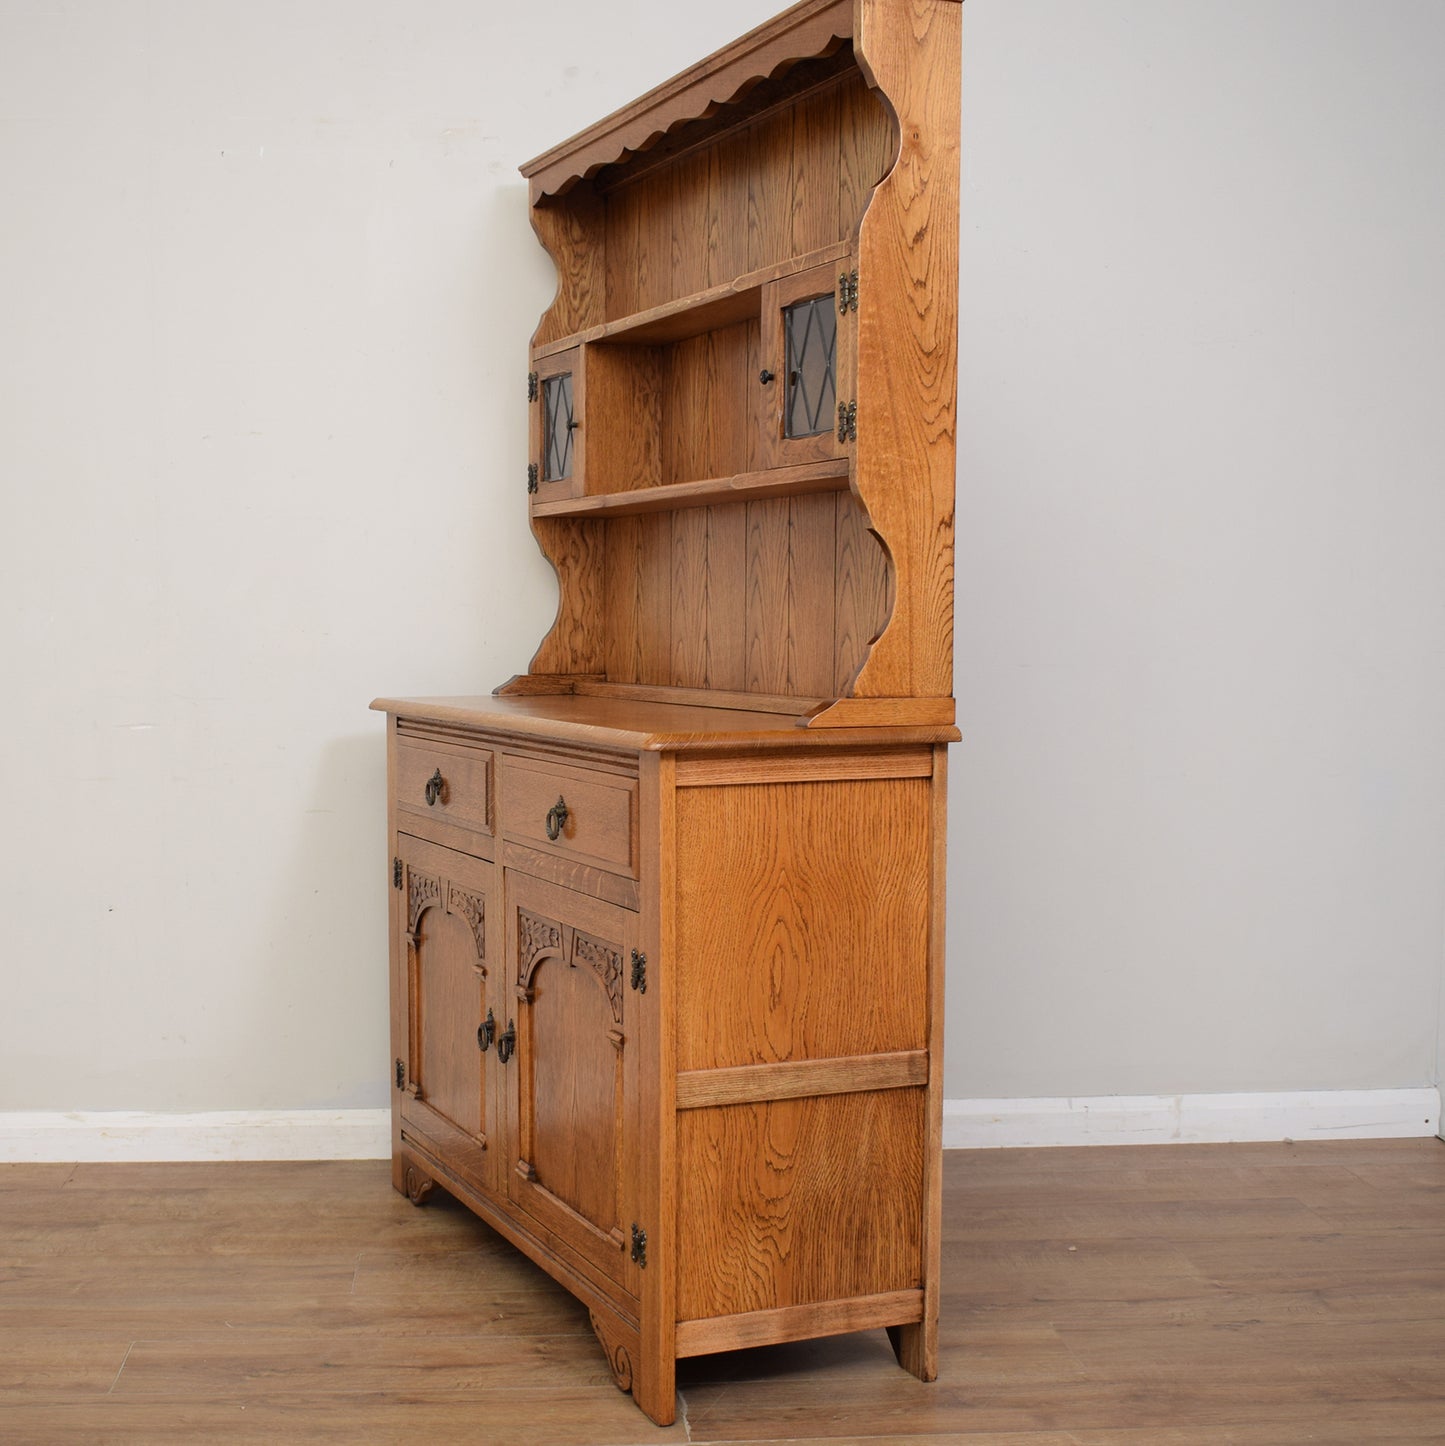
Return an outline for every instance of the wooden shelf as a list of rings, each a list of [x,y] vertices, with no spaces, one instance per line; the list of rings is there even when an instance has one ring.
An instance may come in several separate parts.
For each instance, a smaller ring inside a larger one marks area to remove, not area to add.
[[[708,506],[732,502],[803,495],[847,489],[849,468],[847,457],[822,462],[750,472],[727,477],[684,482],[629,491],[532,503],[533,517],[584,516],[624,516]]]
[[[584,344],[602,343],[652,345],[678,341],[757,317],[762,286],[794,273],[848,257],[850,246],[839,242],[790,259],[786,262],[740,275],[731,281],[561,337],[533,348],[533,356],[539,360]]]

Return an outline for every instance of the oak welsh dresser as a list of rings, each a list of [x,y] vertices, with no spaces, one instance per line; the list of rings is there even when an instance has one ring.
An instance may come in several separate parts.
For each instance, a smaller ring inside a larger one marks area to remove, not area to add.
[[[617,1382],[655,1423],[673,1421],[678,1357],[867,1328],[887,1327],[902,1366],[927,1381],[937,1373],[946,744],[955,740],[952,676],[960,5],[957,0],[807,0],[526,166],[534,228],[556,266],[560,286],[532,339],[527,377],[531,455],[525,474],[532,532],[559,577],[560,607],[527,672],[482,697],[377,700],[388,716],[394,1184],[418,1202],[440,1184],[585,1302]]]

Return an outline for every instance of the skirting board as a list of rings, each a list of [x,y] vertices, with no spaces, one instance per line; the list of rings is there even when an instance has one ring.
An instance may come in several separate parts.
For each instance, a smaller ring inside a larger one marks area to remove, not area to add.
[[[0,1163],[39,1162],[243,1161],[381,1159],[390,1157],[391,1117],[387,1109],[353,1109],[349,1110],[239,1111],[182,1113],[122,1112],[0,1112]]]
[[[945,1148],[1009,1147],[1412,1137],[1431,1136],[1441,1127],[1441,1092],[1430,1089],[971,1100],[945,1100],[942,1138]],[[390,1114],[386,1109],[331,1111],[237,1111],[176,1114],[141,1112],[0,1112],[0,1163],[51,1162],[384,1159],[390,1155]]]
[[[1441,1092],[1433,1088],[1300,1092],[961,1100],[944,1101],[943,1142],[945,1148],[1021,1147],[1174,1143],[1207,1143],[1425,1137],[1441,1129]]]

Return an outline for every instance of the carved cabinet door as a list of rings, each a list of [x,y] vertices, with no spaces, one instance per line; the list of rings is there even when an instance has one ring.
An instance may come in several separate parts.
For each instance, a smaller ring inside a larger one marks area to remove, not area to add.
[[[635,1294],[641,1253],[634,1238],[638,1090],[636,1024],[640,994],[632,988],[631,954],[637,943],[637,915],[611,904],[510,870],[506,872],[508,1030],[515,1030],[515,1054],[503,1068],[509,1119],[509,1190],[512,1200],[577,1256]]]
[[[489,977],[504,932],[490,912],[492,863],[403,834],[398,837],[404,903],[400,913],[400,957],[406,960],[407,1059],[403,1063],[401,1129],[438,1157],[448,1160],[468,1182],[485,1189],[495,1185],[487,1148],[500,1120],[487,1088],[486,1054],[493,1048]]]

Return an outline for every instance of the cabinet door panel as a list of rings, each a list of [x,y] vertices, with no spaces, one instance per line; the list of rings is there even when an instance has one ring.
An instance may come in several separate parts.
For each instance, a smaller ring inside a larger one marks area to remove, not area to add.
[[[489,918],[492,866],[484,861],[403,834],[398,838],[406,903],[400,920],[402,953],[407,962],[408,1058],[406,1062],[402,1121],[429,1136],[442,1138],[459,1152],[458,1165],[474,1184],[490,1186],[485,1152],[495,1124],[495,1107],[487,1098],[485,1060],[478,1032],[488,1012]]]
[[[761,444],[764,466],[778,466],[826,460],[851,455],[853,437],[846,424],[848,404],[855,403],[856,312],[840,304],[840,282],[850,275],[845,262],[791,273],[762,287],[762,366],[772,376]]]
[[[628,1040],[628,965],[636,937],[636,916],[612,904],[507,870],[508,977],[514,991],[516,1051],[508,1069],[509,1189],[513,1201],[613,1280],[636,1293],[635,1272],[629,1253],[636,1130],[636,1050]]]

